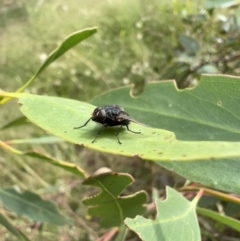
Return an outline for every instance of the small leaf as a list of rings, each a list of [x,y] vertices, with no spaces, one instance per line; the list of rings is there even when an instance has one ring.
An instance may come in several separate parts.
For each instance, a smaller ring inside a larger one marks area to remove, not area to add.
[[[147,195],[144,191],[140,191],[128,196],[121,197],[119,196],[122,191],[134,181],[134,180],[130,175],[121,173],[106,173],[98,175],[89,177],[83,181],[83,185],[87,185],[99,187],[103,190],[100,193],[88,198],[82,200],[83,204],[89,207],[88,213],[92,216],[97,216],[102,218],[101,225],[103,228],[118,227],[123,224],[124,219],[127,217],[134,217],[138,214],[143,214],[146,210],[146,208],[142,206],[146,203],[147,199]]]
[[[179,193],[173,189],[167,186],[166,191],[166,200],[162,201],[162,202],[156,199],[155,202],[157,211],[157,215],[155,220],[151,220],[138,216],[134,219],[126,218],[125,223],[129,229],[137,233],[138,236],[144,241],[170,241],[184,241],[189,240],[200,241],[201,239],[196,212],[195,213],[196,203],[197,203],[195,199],[191,202],[187,200]]]
[[[0,224],[1,224],[11,233],[21,241],[30,241],[23,233],[16,228],[9,222],[7,218],[0,213]]]
[[[36,77],[46,68],[53,62],[56,60],[69,50],[74,47],[78,44],[84,40],[88,38],[97,32],[97,28],[93,27],[94,28],[89,28],[75,32],[70,35],[61,43],[59,47],[54,50],[48,57],[38,71],[34,77]],[[23,87],[20,89],[22,90]],[[23,86],[26,87],[24,89],[27,87]]]
[[[82,178],[82,177],[86,177],[87,174],[77,165],[74,163],[67,162],[61,161],[46,155],[45,154],[34,151],[35,150],[31,151],[23,152],[12,147],[7,144],[7,143],[0,141],[0,147],[1,147],[6,150],[18,155],[23,155],[28,156],[34,158],[36,158],[61,168],[78,176]]]
[[[204,65],[200,68],[197,69],[197,73],[200,74],[215,74],[219,73],[219,70],[213,65],[208,64]]]
[[[203,208],[197,208],[197,212],[202,215],[210,218],[221,223],[226,225],[231,228],[239,232],[240,232],[240,221],[236,219],[232,218],[228,216],[225,216],[211,210],[210,210]]]
[[[178,39],[180,43],[187,53],[196,55],[199,50],[199,45],[197,41],[192,38],[185,35],[180,34],[178,38]]]
[[[6,124],[0,128],[0,130],[10,129],[8,128],[10,128],[19,126],[24,125],[28,123],[29,123],[29,122],[25,116],[21,116],[23,117],[20,117],[12,121],[7,124]]]
[[[12,212],[16,213],[19,216],[24,216],[29,218],[30,220],[39,222],[52,224],[57,225],[62,225],[69,224],[69,221],[65,219],[62,215],[60,215],[54,204],[48,201],[44,200],[36,194],[28,191],[21,193],[17,192],[15,189],[9,188],[0,190],[0,198],[5,208]]]
[[[23,86],[19,88],[16,92],[21,92],[29,86],[49,65],[60,57],[69,50],[84,40],[91,36],[97,32],[97,28],[93,27],[94,28],[89,28],[73,33],[66,38],[60,45],[60,46],[55,49],[47,58],[40,68],[39,69]],[[4,98],[0,103],[1,104],[5,103],[9,100],[9,96],[8,98]]]
[[[237,7],[239,4],[238,0],[209,0],[204,3],[204,8],[208,9],[219,8],[226,8],[235,7],[233,6]]]
[[[134,82],[133,80],[131,91],[130,94],[131,96],[136,98],[136,97],[140,96],[143,92],[146,85],[146,81],[145,77],[141,76],[143,75],[132,74],[132,77],[134,78]]]
[[[222,30],[227,33],[237,31],[238,27],[235,16],[229,16],[227,20],[227,21],[222,24]]]

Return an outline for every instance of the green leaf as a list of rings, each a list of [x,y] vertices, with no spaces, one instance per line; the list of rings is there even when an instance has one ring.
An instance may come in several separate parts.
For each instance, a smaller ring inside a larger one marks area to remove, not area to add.
[[[175,172],[189,180],[193,182],[201,183],[202,185],[227,192],[232,192],[240,195],[240,188],[239,190],[240,180],[239,175],[240,163],[240,159],[224,159],[219,161],[213,160],[204,161],[186,162],[177,163],[169,162],[158,162],[157,164],[171,171]]]
[[[240,109],[237,104],[240,102],[240,78],[221,75],[206,75],[201,77],[200,83],[194,88],[183,90],[177,90],[173,81],[159,82],[153,82],[147,85],[142,95],[138,98],[133,99],[129,94],[130,88],[126,87],[107,92],[91,101],[91,103],[100,106],[111,104],[118,104],[124,107],[129,114],[134,116],[136,119],[153,127],[160,128],[174,132],[178,140],[199,141],[240,141],[239,123],[240,115]]]
[[[198,68],[196,72],[199,74],[218,74],[219,72],[219,70],[213,65],[208,64],[204,65],[202,67]]]
[[[107,92],[93,100],[92,103],[100,106],[112,103],[120,104],[132,115],[138,120],[151,126],[168,130],[174,132],[178,140],[184,140],[191,141],[192,145],[197,141],[203,141],[210,140],[209,144],[218,141],[228,141],[235,142],[240,140],[239,124],[240,114],[240,109],[238,103],[240,103],[240,78],[222,75],[210,76],[202,76],[200,83],[195,88],[178,91],[174,85],[174,83],[169,81],[152,83],[146,86],[144,93],[139,98],[135,99],[131,98],[129,94],[130,90],[129,87],[122,88]],[[179,163],[175,162],[158,162],[158,164],[170,170],[175,172],[192,181],[200,183],[220,190],[233,192],[240,194],[239,186],[240,182],[238,170],[240,169],[240,158],[223,159],[217,161],[210,159],[205,162],[200,161],[194,162],[183,162]],[[202,150],[198,150],[200,156]],[[207,148],[211,149],[211,144]]]
[[[5,216],[0,213],[0,224],[2,225],[11,233],[21,241],[30,241],[25,235],[11,224]]]
[[[84,40],[91,36],[97,32],[97,27],[92,27],[94,28],[89,28],[73,33],[66,38],[47,58],[40,68],[39,69],[23,86],[19,88],[16,92],[21,92],[29,86],[49,65],[60,57],[70,49],[72,48]],[[4,98],[0,103],[1,104],[2,104],[6,103],[9,99],[10,98]]]
[[[5,142],[8,144],[12,144],[10,145],[15,144],[51,144],[55,143],[64,142],[64,140],[58,137],[54,136],[45,136],[37,138],[31,138],[19,139],[9,140]]]
[[[48,57],[40,68],[34,76],[35,78],[46,68],[53,62],[63,55],[64,54],[69,50],[74,47],[78,44],[84,40],[88,38],[97,32],[97,28],[95,27],[91,28],[89,28],[75,32],[68,36],[60,45],[60,46],[55,49]],[[20,89],[22,90],[23,87]],[[27,87],[23,86],[26,87],[24,89]]]
[[[228,226],[229,227],[239,232],[240,232],[240,221],[236,219],[232,218],[228,216],[225,216],[211,210],[210,210],[203,208],[197,208],[197,212],[202,215],[208,217],[221,223]]]
[[[19,126],[24,125],[28,123],[29,123],[26,117],[24,116],[22,117],[20,117],[6,124],[0,128],[0,130],[10,129],[8,128],[10,128]]]
[[[13,212],[20,216],[24,216],[29,218],[30,220],[57,225],[69,224],[69,221],[65,219],[62,215],[60,215],[54,204],[48,201],[44,200],[36,194],[28,191],[22,193],[18,192],[15,189],[9,188],[0,190],[0,198],[5,208],[12,212]]]
[[[236,6],[240,5],[239,4],[238,0],[209,0],[204,3],[204,8],[208,9],[219,8],[228,8]]]
[[[55,166],[59,167],[78,176],[82,178],[87,176],[85,175],[87,175],[79,166],[74,163],[67,162],[58,160],[45,154],[34,151],[35,150],[23,152],[12,147],[7,144],[7,143],[0,141],[0,147],[8,151],[18,155],[28,156],[34,158],[36,158],[51,164]]]
[[[55,166],[59,167],[78,176],[82,178],[87,176],[86,175],[86,174],[83,169],[82,169],[77,165],[74,163],[67,162],[58,160],[51,157],[35,151],[27,151],[29,152],[24,152],[24,155],[30,156],[31,157],[40,159]]]
[[[144,77],[141,75],[136,74],[132,74],[131,76],[134,80],[134,82],[132,84],[131,96],[136,97],[137,97],[142,94],[144,90],[146,85],[146,81],[145,77]]]
[[[211,160],[203,162],[202,161],[188,162],[175,163],[171,162],[158,162],[157,164],[171,171],[175,172],[189,180],[200,183],[205,186],[220,190],[227,192],[232,192],[236,194],[240,194],[240,188],[239,190],[240,181],[239,177],[240,159],[225,159],[221,160]]]
[[[196,55],[199,50],[199,45],[197,41],[192,38],[185,35],[180,34],[178,38],[179,41],[182,46],[188,54],[192,54]]]
[[[4,94],[18,97],[22,113],[30,120],[48,132],[61,138],[76,144],[82,145],[99,151],[126,156],[138,156],[143,159],[147,160],[162,161],[170,161],[174,162],[179,161],[206,160],[210,158],[215,159],[236,157],[240,157],[240,142],[211,142],[207,141],[195,142],[180,141],[176,140],[173,133],[160,129],[155,129],[149,128],[135,124],[131,124],[131,129],[137,131],[141,130],[143,132],[140,135],[134,134],[125,130],[120,133],[120,138],[123,143],[121,146],[117,141],[115,134],[118,129],[112,128],[105,128],[95,143],[91,143],[100,128],[93,128],[97,125],[92,121],[82,129],[78,130],[72,128],[84,124],[89,118],[95,107],[89,104],[82,102],[56,97],[40,96],[21,93],[17,94]],[[142,113],[138,108],[138,111],[141,115]]]
[[[105,173],[100,175],[92,176],[84,180],[82,184],[87,185],[98,187],[102,189],[101,192],[91,197],[87,198],[82,201],[84,205],[89,207],[88,211],[89,215],[101,217],[101,227],[108,228],[116,226],[118,227],[123,224],[124,219],[127,217],[134,217],[138,214],[142,214],[147,210],[143,206],[147,200],[147,195],[144,191],[140,191],[128,196],[120,197],[121,192],[128,186],[133,183],[134,179],[130,175],[121,173]]]
[[[157,215],[155,220],[146,219],[140,216],[133,219],[127,218],[125,222],[129,229],[137,233],[138,236],[144,241],[170,241],[184,241],[189,240],[200,241],[201,239],[196,213],[195,211],[197,202],[195,198],[191,203],[187,200],[179,193],[173,189],[167,186],[166,191],[166,200],[163,201],[155,200],[156,207],[157,211]]]
[[[222,24],[222,29],[225,33],[229,33],[235,31],[239,28],[236,22],[236,18],[233,16],[229,16],[227,20],[227,21]],[[230,45],[234,46],[234,40]],[[238,43],[237,43],[238,45],[240,44]]]

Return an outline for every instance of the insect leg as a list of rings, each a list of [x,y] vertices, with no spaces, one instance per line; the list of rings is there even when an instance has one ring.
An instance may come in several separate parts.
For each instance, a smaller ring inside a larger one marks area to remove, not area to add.
[[[142,132],[137,132],[130,130],[128,125],[126,125],[128,131],[129,131],[136,134],[140,134]]]
[[[92,116],[85,124],[79,127],[75,127],[72,129],[79,129],[87,125],[88,123],[92,118]]]
[[[93,141],[92,142],[93,144],[100,133],[101,131],[105,126],[103,124],[98,131],[98,132]]]
[[[119,134],[121,129],[123,125],[121,125],[116,135],[117,137],[118,143],[121,144],[122,144],[119,139]]]

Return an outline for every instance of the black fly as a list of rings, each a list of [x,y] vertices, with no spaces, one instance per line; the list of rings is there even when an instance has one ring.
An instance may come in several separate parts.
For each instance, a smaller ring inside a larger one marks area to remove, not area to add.
[[[127,130],[136,134],[140,134],[142,132],[136,132],[129,129],[129,126],[130,122],[134,122],[142,125],[144,124],[139,123],[130,117],[124,110],[124,109],[116,105],[109,105],[111,106],[98,107],[93,111],[92,115],[87,122],[83,125],[79,127],[74,127],[74,129],[78,129],[83,127],[87,125],[88,124],[90,120],[100,123],[102,125],[97,134],[92,142],[93,144],[103,128],[105,127],[120,126],[118,131],[116,135],[119,144],[122,144],[119,139],[119,135],[120,131],[123,126],[126,126]]]

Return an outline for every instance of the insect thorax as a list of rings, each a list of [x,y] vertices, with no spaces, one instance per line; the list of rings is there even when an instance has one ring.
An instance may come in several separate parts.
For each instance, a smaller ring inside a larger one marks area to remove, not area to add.
[[[99,107],[95,109],[92,116],[92,120],[102,124],[105,126],[114,126],[123,125],[127,125],[131,122],[126,118],[128,118],[128,114],[120,107],[116,105],[111,105],[113,106],[109,106]]]

